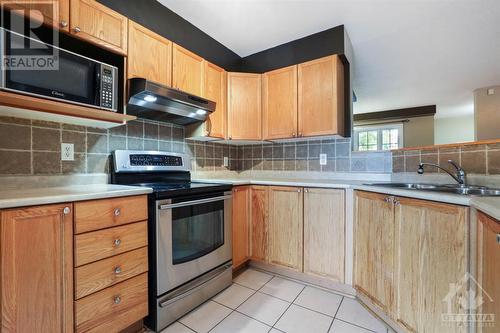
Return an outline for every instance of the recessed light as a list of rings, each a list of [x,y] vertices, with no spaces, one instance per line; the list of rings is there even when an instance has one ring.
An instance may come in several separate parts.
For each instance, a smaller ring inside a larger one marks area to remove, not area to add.
[[[146,95],[144,98],[145,101],[150,102],[155,102],[157,99],[158,98],[152,95]]]

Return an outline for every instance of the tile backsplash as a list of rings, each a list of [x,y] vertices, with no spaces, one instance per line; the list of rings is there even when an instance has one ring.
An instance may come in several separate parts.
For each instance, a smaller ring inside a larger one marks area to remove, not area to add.
[[[446,161],[452,160],[461,165],[467,173],[481,175],[500,175],[500,142],[493,142],[489,143],[475,143],[440,146],[429,148],[393,151],[393,173],[413,173],[417,171],[418,165],[422,162],[438,164],[455,173],[455,169]],[[430,167],[425,167],[425,173],[445,173],[437,168]]]
[[[219,171],[228,170],[240,172],[253,170],[272,171],[361,172],[391,173],[392,161],[391,152],[373,152],[369,153],[351,152],[351,139],[313,139],[282,143],[267,143],[239,146],[220,143],[186,140],[183,126],[144,120],[137,120],[109,130],[89,127],[5,117],[0,118],[0,175],[52,175],[109,173],[109,156],[116,149],[168,151],[191,154],[193,171]],[[61,161],[61,143],[74,143],[75,161]],[[327,154],[327,165],[320,165],[320,154]],[[224,167],[224,157],[228,157],[228,164]]]
[[[43,175],[108,173],[109,169],[109,157],[111,152],[117,149],[158,150],[181,152],[185,152],[184,128],[175,125],[138,120],[130,122],[126,125],[107,130],[103,129],[24,119],[0,117],[0,175]],[[61,161],[61,143],[74,143],[74,161]]]

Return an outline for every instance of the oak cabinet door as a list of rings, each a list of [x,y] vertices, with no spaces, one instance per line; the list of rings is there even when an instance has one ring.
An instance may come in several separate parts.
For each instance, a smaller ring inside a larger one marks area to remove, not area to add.
[[[310,274],[331,279],[338,282],[343,283],[344,279],[345,251],[345,190],[306,188],[304,191],[304,272]]]
[[[64,31],[69,31],[69,20],[70,0],[46,0],[42,1],[38,0],[25,0],[21,1],[15,0],[4,0],[0,2],[4,8],[8,8],[14,10],[25,10],[23,15],[26,16],[35,21],[58,29]]]
[[[384,312],[389,314],[393,306],[394,292],[394,205],[391,197],[376,193],[356,191],[354,236],[355,234],[354,285],[356,290],[367,297]]]
[[[70,5],[70,32],[75,36],[79,38],[90,42],[120,54],[127,55],[127,31],[128,19],[124,16],[116,12],[94,0],[71,0]]]
[[[467,285],[460,286],[466,275],[468,264],[468,208],[454,205],[407,198],[396,198],[395,205],[396,237],[396,270],[395,281],[397,289],[395,307],[396,320],[411,332],[432,332],[451,333],[466,332],[467,328],[459,323],[443,321],[443,316],[449,314],[464,315],[468,312],[461,304],[465,301]],[[454,284],[460,287],[455,291],[451,291],[449,286]]]
[[[237,73],[228,73],[228,138],[235,140],[261,140],[262,136],[261,90],[261,74]]]
[[[482,290],[477,290],[477,296],[482,296],[484,301],[481,307],[476,310],[478,314],[489,315],[493,314],[496,322],[495,327],[482,327],[478,325],[478,333],[493,333],[498,332],[498,326],[500,322],[500,285],[499,281],[500,275],[500,221],[494,219],[480,212],[478,214],[478,236],[477,251],[478,255],[477,268],[477,281]]]
[[[204,59],[174,43],[173,46],[173,62],[172,83],[173,87],[200,97],[204,95],[204,79],[205,63]]]
[[[263,139],[279,139],[296,137],[297,133],[298,112],[297,107],[297,66],[295,65],[279,69],[263,74],[262,78],[263,86]]]
[[[226,106],[226,93],[227,89],[226,74],[225,70],[213,64],[206,62],[205,77],[205,90],[204,97],[209,100],[216,102],[216,110],[210,114],[207,120],[208,124],[207,131],[207,136],[225,139],[227,117]]]
[[[343,65],[337,54],[303,63],[298,65],[298,122],[299,136],[314,136],[337,135],[343,135],[344,119],[344,102]]]
[[[233,267],[238,267],[247,261],[249,257],[249,224],[250,214],[249,210],[250,194],[250,187],[246,186],[239,186],[234,188],[233,187],[232,218],[232,237],[233,259]]]
[[[250,255],[252,260],[267,261],[268,253],[268,188],[265,186],[251,186],[251,218],[250,241],[250,249],[251,247]]]
[[[2,297],[1,308],[1,332],[73,332],[73,229],[72,208],[71,204],[51,205],[1,211],[1,282]]]
[[[136,78],[134,77],[144,78],[163,85],[171,86],[172,50],[172,42],[165,38],[130,20],[129,19],[128,36],[128,56],[127,60],[128,72],[128,78]]]
[[[284,266],[298,271],[302,271],[303,251],[303,218],[302,214],[303,208],[303,194],[301,188],[293,187],[274,187],[269,187],[269,262],[275,264]]]

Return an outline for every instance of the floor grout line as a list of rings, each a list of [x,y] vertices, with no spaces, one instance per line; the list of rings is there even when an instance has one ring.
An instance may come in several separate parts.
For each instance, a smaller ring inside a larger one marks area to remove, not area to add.
[[[280,316],[277,320],[272,327],[275,328],[275,326],[283,316],[286,313],[293,303],[295,301],[305,288],[306,287],[304,284],[304,286],[300,292],[289,305],[287,308]]]
[[[377,332],[373,330],[359,325],[345,320],[339,318],[335,318],[335,320],[338,320],[351,325],[356,327],[361,328],[365,330],[370,332],[377,333]]]

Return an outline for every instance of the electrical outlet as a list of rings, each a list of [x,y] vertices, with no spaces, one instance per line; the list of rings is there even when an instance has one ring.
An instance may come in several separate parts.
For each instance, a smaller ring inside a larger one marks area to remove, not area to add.
[[[327,165],[327,154],[320,154],[320,165]]]
[[[61,160],[64,161],[74,161],[74,144],[70,143],[61,143]]]
[[[223,159],[223,165],[224,167],[228,167],[229,165],[229,161],[227,156],[224,156]]]

